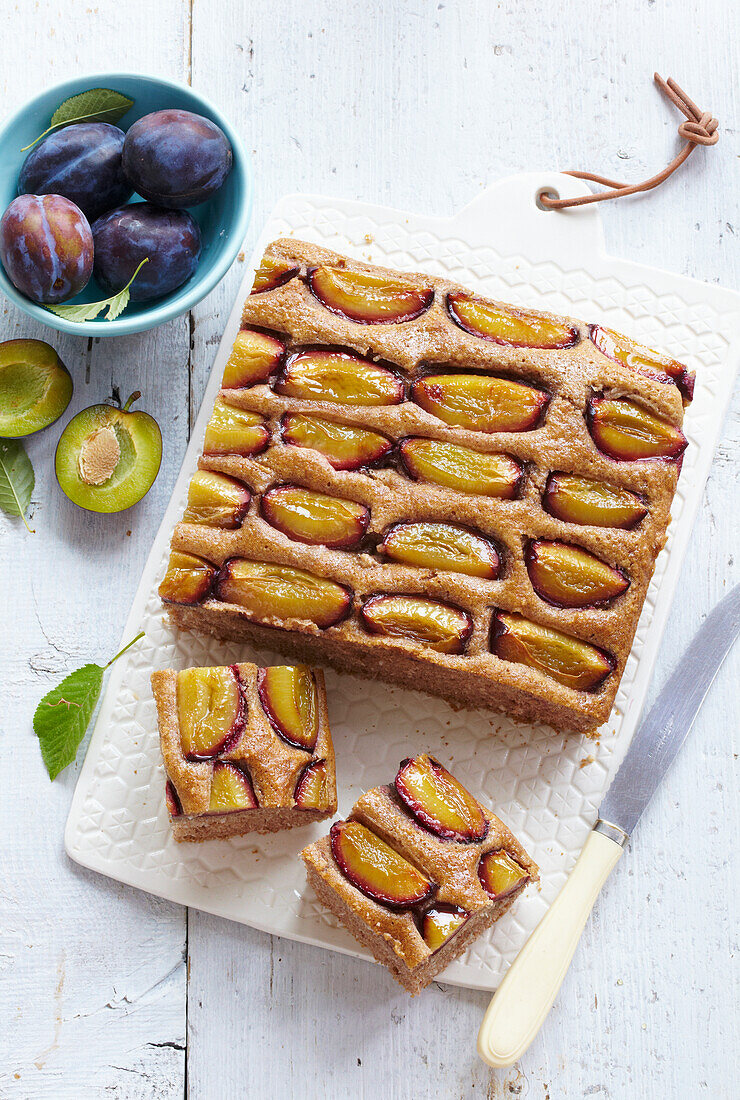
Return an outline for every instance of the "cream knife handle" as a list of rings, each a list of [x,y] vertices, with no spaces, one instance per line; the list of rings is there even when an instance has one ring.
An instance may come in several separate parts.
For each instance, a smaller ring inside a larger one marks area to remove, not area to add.
[[[603,885],[622,854],[627,837],[621,830],[606,823],[598,822],[588,839],[564,887],[513,963],[490,1003],[479,1030],[477,1049],[481,1058],[493,1067],[508,1067],[523,1055],[539,1031],[558,993],[589,915]]]

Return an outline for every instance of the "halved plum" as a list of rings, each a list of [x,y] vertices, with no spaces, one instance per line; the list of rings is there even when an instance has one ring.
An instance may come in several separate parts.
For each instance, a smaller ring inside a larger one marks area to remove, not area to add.
[[[530,385],[495,376],[468,374],[440,374],[421,377],[412,384],[411,395],[414,401],[428,412],[448,425],[489,433],[531,431],[539,425],[550,399],[548,394]]]
[[[167,810],[172,818],[182,815],[182,808],[180,800],[175,787],[171,780],[167,779],[165,787],[165,801]]]
[[[611,566],[581,547],[558,541],[540,539],[530,541],[525,552],[526,565],[532,585],[539,596],[554,606],[565,608],[583,608],[591,606],[603,606],[625,592],[630,582],[623,570]]]
[[[248,329],[241,329],[237,335],[224,371],[222,388],[244,388],[268,381],[271,375],[277,372],[285,352],[285,347],[280,340],[264,333]]]
[[[410,477],[468,493],[505,499],[512,499],[518,495],[524,480],[523,466],[509,455],[484,453],[453,443],[417,437],[410,437],[400,441],[399,452],[402,465]]]
[[[578,329],[564,320],[554,319],[536,311],[507,306],[480,298],[463,291],[448,294],[447,299],[448,312],[454,323],[470,334],[507,346],[546,349],[561,349],[573,346],[579,339]]]
[[[314,809],[323,809],[329,800],[327,767],[325,759],[309,763],[302,772],[295,789],[294,800],[297,808],[309,810]]]
[[[431,832],[442,838],[463,843],[480,843],[488,833],[488,824],[479,802],[438,761],[425,753],[415,758],[403,760],[395,779],[395,788],[402,801],[418,821]]]
[[[478,864],[478,874],[481,885],[485,892],[492,898],[499,900],[506,897],[519,887],[523,880],[528,881],[530,877],[528,873],[517,861],[513,856],[504,849],[485,853]]]
[[[464,611],[456,607],[423,597],[392,594],[378,594],[367,599],[361,609],[360,616],[362,623],[369,632],[387,637],[416,641],[440,653],[459,654],[464,651],[473,629],[472,618]]]
[[[260,453],[268,444],[270,436],[263,417],[255,413],[231,406],[218,397],[215,402],[212,414],[205,433],[203,448],[203,454],[213,456],[234,454],[246,457]]]
[[[214,765],[208,813],[224,813],[257,808],[259,804],[249,774],[237,764],[227,761],[216,761]]]
[[[541,672],[563,685],[577,691],[592,692],[599,688],[617,665],[613,656],[594,646],[554,629],[533,622],[518,614],[499,611],[494,616],[491,627],[491,652],[502,660],[525,665]]]
[[[430,307],[434,298],[434,290],[428,287],[419,288],[394,277],[349,270],[336,266],[319,266],[309,271],[308,284],[315,297],[331,312],[362,324],[381,324],[406,322],[415,319]]]
[[[686,405],[692,401],[695,381],[695,373],[689,371],[684,364],[661,354],[609,328],[592,324],[589,328],[589,337],[598,350],[609,359],[628,367],[645,376],[664,382],[671,382],[677,385]]]
[[[389,529],[379,547],[379,551],[395,561],[430,569],[455,572],[487,579],[494,579],[499,576],[501,562],[499,552],[490,540],[463,527],[439,522],[398,523]]]
[[[182,521],[223,529],[232,530],[240,527],[247,513],[251,499],[250,490],[243,482],[223,474],[207,470],[197,470],[190,480],[187,505]]]
[[[262,517],[270,524],[293,540],[313,545],[322,545],[332,548],[353,548],[359,545],[367,530],[371,514],[368,508],[354,501],[308,490],[296,485],[279,485],[262,494],[260,508]]]
[[[281,421],[282,437],[287,444],[315,450],[324,456],[335,470],[355,470],[378,461],[392,449],[392,441],[382,434],[365,429],[295,413],[285,413]]]
[[[340,821],[332,825],[330,832],[331,851],[338,867],[349,881],[359,890],[372,899],[394,909],[410,908],[429,899],[435,891],[435,885],[412,864],[369,829],[357,821]]]
[[[284,284],[297,275],[300,270],[298,266],[275,260],[267,256],[263,256],[262,260],[255,273],[251,294],[256,294],[272,290]]]
[[[338,350],[317,349],[301,351],[289,359],[275,386],[276,391],[282,395],[302,399],[365,406],[382,406],[399,404],[404,399],[405,389],[402,380],[390,370],[358,355]]]
[[[276,733],[290,745],[308,752],[313,752],[318,736],[318,695],[315,680],[310,668],[304,665],[292,666],[273,666],[259,670],[258,678],[258,692],[263,709]]]
[[[349,614],[352,604],[352,595],[345,587],[297,568],[270,563],[235,558],[226,562],[220,572],[216,585],[217,599],[242,607],[256,620],[297,620],[310,621],[322,629],[335,625]]]
[[[648,509],[641,498],[629,490],[579,476],[562,473],[551,473],[548,478],[543,498],[543,508],[552,515],[564,521],[580,525],[626,529],[634,528],[647,514]]]
[[[459,907],[443,903],[439,903],[426,911],[421,921],[421,931],[422,937],[428,948],[433,952],[439,949],[446,941],[451,936],[462,927],[469,917],[469,913]]]
[[[170,555],[167,571],[159,587],[159,595],[165,602],[189,605],[199,603],[210,594],[218,571],[215,565],[197,556],[184,552],[173,550]]]
[[[32,339],[14,339],[0,343],[0,437],[15,438],[27,436],[52,424],[63,414],[72,396],[73,384],[71,376],[54,349],[43,341]]]
[[[79,507],[98,513],[114,513],[133,506],[149,491],[159,472],[162,454],[161,432],[155,419],[143,411],[130,411],[132,404],[142,395],[136,390],[121,409],[105,404],[92,406],[75,415],[65,428],[59,440],[55,458],[56,477],[63,492]]]
[[[635,461],[647,459],[676,460],[686,448],[688,442],[680,429],[652,413],[642,406],[628,399],[620,398],[614,399],[593,397],[588,401],[587,420],[590,433],[598,449],[616,461]]]
[[[177,708],[182,749],[186,759],[193,761],[211,759],[234,748],[242,734],[246,723],[246,703],[237,670],[233,667],[218,666],[202,668],[190,668],[177,673]]]

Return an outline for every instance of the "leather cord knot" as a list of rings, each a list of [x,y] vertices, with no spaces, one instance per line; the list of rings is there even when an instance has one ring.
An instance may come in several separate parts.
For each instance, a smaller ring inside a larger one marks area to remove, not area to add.
[[[574,177],[599,184],[609,190],[570,199],[561,199],[546,190],[539,195],[540,204],[549,209],[564,209],[631,195],[651,190],[663,183],[683,164],[698,145],[713,146],[719,141],[718,122],[709,112],[700,110],[672,78],[664,79],[655,72],[654,80],[660,89],[685,117],[678,128],[679,136],[687,143],[669,165],[658,174],[639,184],[627,185],[597,174],[574,170],[564,173]]]

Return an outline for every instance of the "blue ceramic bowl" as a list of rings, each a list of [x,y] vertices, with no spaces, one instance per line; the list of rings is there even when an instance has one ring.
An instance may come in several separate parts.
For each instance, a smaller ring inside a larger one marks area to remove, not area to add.
[[[87,89],[105,87],[119,91],[135,100],[134,105],[117,124],[125,131],[139,118],[154,111],[167,108],[185,109],[205,116],[222,128],[231,143],[234,156],[233,167],[220,191],[208,201],[189,209],[201,228],[203,248],[197,269],[188,282],[167,296],[151,302],[130,302],[121,316],[112,321],[101,319],[84,322],[68,321],[33,303],[15,288],[0,264],[0,290],[20,309],[35,320],[60,331],[82,336],[97,337],[136,333],[158,326],[189,310],[215,287],[233,262],[243,242],[250,219],[253,195],[252,166],[238,135],[227,120],[209,101],[186,86],[146,75],[111,72],[85,76],[54,86],[33,99],[0,128],[0,216],[16,195],[18,178],[26,153],[20,151],[47,128],[52,114],[62,101]],[[93,277],[83,292],[70,301],[75,303],[92,302],[107,298]],[[139,201],[136,194],[130,201]]]

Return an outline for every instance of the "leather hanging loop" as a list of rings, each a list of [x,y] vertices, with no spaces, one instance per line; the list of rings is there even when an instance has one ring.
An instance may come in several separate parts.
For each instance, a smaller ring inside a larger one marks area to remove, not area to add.
[[[561,199],[546,190],[539,194],[539,203],[547,209],[559,210],[627,196],[654,189],[664,182],[683,164],[698,145],[713,146],[719,141],[718,122],[709,112],[700,110],[671,77],[666,80],[654,72],[654,81],[667,97],[685,116],[678,129],[679,136],[687,143],[666,168],[656,175],[639,184],[627,185],[598,174],[574,170],[564,173],[573,177],[593,182],[609,189],[594,194],[568,199]]]

